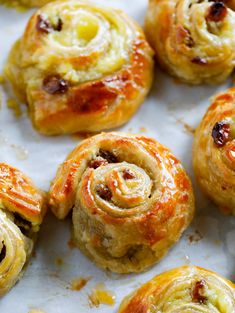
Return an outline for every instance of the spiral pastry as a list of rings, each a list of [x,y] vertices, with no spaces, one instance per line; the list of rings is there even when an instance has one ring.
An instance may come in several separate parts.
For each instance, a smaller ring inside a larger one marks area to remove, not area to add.
[[[87,131],[98,131],[115,127],[127,122],[137,109],[144,99],[151,85],[153,73],[152,51],[145,39],[143,32],[137,24],[120,11],[85,2],[74,0],[52,2],[41,9],[32,16],[21,39],[15,44],[10,54],[6,67],[6,73],[19,97],[28,103],[30,116],[36,129],[43,134],[49,135]]]
[[[146,313],[173,313],[235,313],[235,285],[217,274],[201,268],[192,266],[183,266],[163,273],[157,276],[142,286],[130,296],[125,299],[121,305],[118,313],[129,313],[133,312]]]
[[[158,60],[162,67],[172,75],[187,83],[194,84],[199,84],[203,83],[214,84],[224,81],[234,69],[235,63],[235,5],[233,0],[227,1],[218,1],[204,0],[200,1],[194,0],[149,0],[149,7],[147,12],[145,25],[147,37],[152,46],[156,52]]]
[[[45,211],[45,199],[44,194],[33,185],[30,179],[25,176],[18,170],[3,163],[0,163],[0,296],[6,293],[19,279],[22,274],[22,271],[31,254],[36,236],[43,218]]]
[[[212,103],[199,126],[196,132],[193,150],[193,159],[195,174],[202,189],[221,209],[227,213],[231,213],[235,215],[235,88],[232,88],[218,95],[213,99]]]
[[[166,254],[168,250],[180,237],[182,233],[191,221],[194,211],[194,198],[191,183],[179,161],[171,154],[169,150],[154,140],[142,136],[114,133],[106,133],[89,138],[76,147],[59,169],[50,189],[49,200],[53,211],[58,218],[64,218],[73,207],[74,240],[83,252],[100,266],[115,272],[125,273],[142,271],[154,263]]]

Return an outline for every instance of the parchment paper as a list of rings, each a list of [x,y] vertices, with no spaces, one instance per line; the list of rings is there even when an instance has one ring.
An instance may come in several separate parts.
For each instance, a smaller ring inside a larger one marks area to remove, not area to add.
[[[43,310],[47,313],[85,313],[94,312],[111,313],[116,312],[123,297],[128,294],[144,282],[161,272],[185,264],[193,264],[216,271],[235,282],[235,217],[224,216],[206,199],[202,196],[194,182],[197,199],[197,214],[193,223],[178,243],[163,260],[148,271],[137,275],[120,275],[108,274],[98,268],[91,262],[77,249],[70,249],[67,243],[70,238],[71,217],[64,221],[58,221],[49,213],[41,229],[36,247],[36,255],[32,258],[23,278],[8,294],[0,300],[0,313],[28,313],[30,309],[35,308]],[[177,83],[171,78],[156,69],[154,83],[150,94],[141,108],[130,122],[118,130],[144,134],[155,138],[170,148],[181,161],[194,181],[191,163],[191,149],[193,137],[189,127],[195,128],[205,112],[209,104],[209,99],[213,94],[226,88],[232,84],[230,80],[223,85],[210,87],[206,86],[192,87]],[[58,166],[80,140],[71,136],[45,137],[38,134],[33,130],[24,106],[22,107],[23,113],[21,117],[15,117],[12,111],[8,109],[6,104],[7,96],[1,86],[2,104],[0,112],[0,160],[17,167],[30,176],[39,187],[48,190],[49,184],[55,173]],[[21,34],[32,11],[21,13],[0,7],[0,73],[12,44]],[[147,5],[147,0],[112,0],[100,0],[99,3],[123,9],[142,24]],[[113,291],[116,297],[116,304],[112,306],[102,305],[98,308],[89,306],[88,295],[97,283],[104,283],[107,290]],[[70,290],[70,282],[76,277],[92,277],[85,287],[79,292]]]

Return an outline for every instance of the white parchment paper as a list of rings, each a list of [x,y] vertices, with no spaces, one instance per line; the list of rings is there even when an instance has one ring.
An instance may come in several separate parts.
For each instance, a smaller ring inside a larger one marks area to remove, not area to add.
[[[98,268],[92,263],[77,249],[70,249],[67,243],[70,238],[70,231],[71,221],[69,217],[66,221],[58,221],[49,213],[41,229],[36,248],[36,255],[32,258],[23,278],[8,294],[0,300],[0,313],[28,313],[30,309],[35,308],[43,310],[47,313],[85,313],[94,312],[111,313],[116,312],[122,298],[143,283],[162,271],[185,264],[193,264],[216,271],[235,282],[235,218],[221,215],[215,207],[206,199],[202,196],[194,182],[197,199],[197,214],[191,226],[180,241],[163,260],[148,271],[137,275],[120,275],[108,274]],[[194,181],[191,163],[191,149],[193,136],[187,129],[189,125],[194,128],[199,122],[209,104],[209,98],[217,92],[225,89],[230,85],[231,81],[219,86],[212,86],[191,87],[177,83],[171,78],[156,69],[154,83],[151,92],[142,107],[128,124],[117,130],[137,133],[145,131],[145,135],[153,137],[169,147],[181,161]],[[70,136],[45,137],[38,134],[33,130],[24,107],[22,116],[18,119],[6,106],[7,95],[0,86],[0,92],[2,96],[2,106],[0,112],[0,160],[17,167],[33,178],[34,182],[40,187],[47,190],[58,166],[80,140]],[[12,44],[21,34],[32,11],[21,13],[0,7],[0,73]],[[147,6],[147,0],[101,0],[96,2],[122,9],[142,24]],[[89,306],[88,295],[97,283],[104,283],[107,289],[114,292],[117,303],[113,306],[103,306],[93,308]],[[91,276],[87,285],[79,292],[70,290],[70,281],[75,278]],[[194,240],[191,244],[188,236],[193,236]],[[62,264],[58,265],[58,258],[62,259]]]

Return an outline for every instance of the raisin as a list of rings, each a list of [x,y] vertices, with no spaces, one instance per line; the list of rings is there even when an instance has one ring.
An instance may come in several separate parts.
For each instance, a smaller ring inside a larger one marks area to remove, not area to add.
[[[45,77],[43,81],[42,87],[47,93],[52,94],[61,94],[67,92],[68,88],[69,85],[67,81],[60,77],[60,75],[50,75],[46,77]]]
[[[55,31],[59,31],[60,32],[61,31],[63,26],[63,22],[62,22],[61,18],[59,18],[57,23],[58,24],[54,26],[53,24],[53,28]]]
[[[14,213],[14,222],[19,228],[24,235],[27,236],[30,231],[32,227],[32,224],[23,217],[17,213]]]
[[[99,152],[99,156],[108,161],[108,163],[117,163],[118,161],[117,155],[116,157],[113,153],[103,149],[100,149]]]
[[[185,40],[185,45],[186,45],[190,48],[194,47],[195,43],[192,37],[190,35],[186,37]]]
[[[192,300],[197,303],[204,304],[206,303],[207,299],[208,298],[201,294],[204,290],[205,286],[205,282],[202,280],[196,282],[194,288],[192,292]]]
[[[96,189],[97,194],[104,200],[110,201],[112,197],[112,194],[109,188],[108,187],[108,186],[101,184],[97,186]]]
[[[123,177],[125,180],[134,179],[135,178],[135,174],[128,169],[125,169],[123,172]]]
[[[206,60],[202,58],[197,56],[198,57],[195,57],[192,59],[191,60],[192,63],[199,65],[206,65],[207,63],[207,61]]]
[[[48,34],[49,33],[53,30],[53,28],[49,21],[48,21],[45,19],[40,15],[38,15],[37,18],[36,28],[41,32]]]
[[[2,243],[2,249],[0,253],[0,261],[1,263],[4,259],[6,255],[6,247],[3,241]]]
[[[106,160],[102,158],[96,158],[98,159],[91,160],[89,163],[89,167],[92,168],[96,169],[97,168],[101,166],[103,166],[108,164],[107,160]]]
[[[221,122],[217,122],[214,126],[212,132],[212,136],[214,140],[214,143],[219,147],[220,147],[224,146],[229,139],[230,135],[230,126],[227,122],[223,122],[223,121]]]
[[[214,2],[210,7],[207,14],[206,19],[207,21],[211,22],[219,22],[223,20],[226,16],[228,12],[227,13],[227,8],[223,2]]]

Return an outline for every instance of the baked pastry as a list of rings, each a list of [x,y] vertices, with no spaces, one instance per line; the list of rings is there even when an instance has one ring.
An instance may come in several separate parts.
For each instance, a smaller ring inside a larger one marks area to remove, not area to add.
[[[31,180],[18,170],[4,163],[0,163],[0,297],[4,294],[18,281],[27,262],[31,254],[36,236],[45,213],[45,197],[43,193],[34,186]]]
[[[190,223],[194,212],[194,198],[191,183],[180,162],[173,156],[169,150],[155,140],[143,136],[115,133],[104,133],[85,140],[77,146],[60,167],[52,184],[49,194],[49,200],[52,210],[58,218],[63,219],[73,207],[73,232],[74,240],[83,252],[101,267],[116,272],[123,273],[143,271],[164,256],[172,245],[179,240],[182,233]]]
[[[73,0],[51,2],[33,15],[30,20],[23,36],[14,46],[10,54],[6,67],[6,73],[18,95],[28,103],[30,116],[35,127],[40,132],[47,135],[80,132],[94,132],[119,126],[128,121],[143,101],[151,86],[153,71],[152,51],[148,44],[140,27],[121,11],[85,2]]]
[[[20,7],[24,8],[37,7],[42,6],[50,2],[54,1],[56,0],[0,0],[0,5],[2,4],[7,6],[9,7],[20,8]]]
[[[193,266],[184,266],[162,273],[143,285],[131,295],[124,300],[118,312],[119,313],[123,313],[142,312],[140,313],[157,312],[168,313],[172,312],[187,313],[185,312],[196,313],[235,313],[235,285],[229,281],[215,273],[208,270]]]
[[[193,159],[195,175],[203,191],[225,212],[235,214],[235,88],[231,88],[215,97],[212,101],[212,103],[196,131],[193,149]]]
[[[216,1],[204,0],[200,1],[188,0],[149,0],[149,5],[146,18],[145,26],[147,38],[156,52],[158,62],[172,75],[187,83],[194,84],[206,83],[211,84],[219,83],[225,80],[233,70],[235,65],[235,6],[233,0],[225,1]]]

